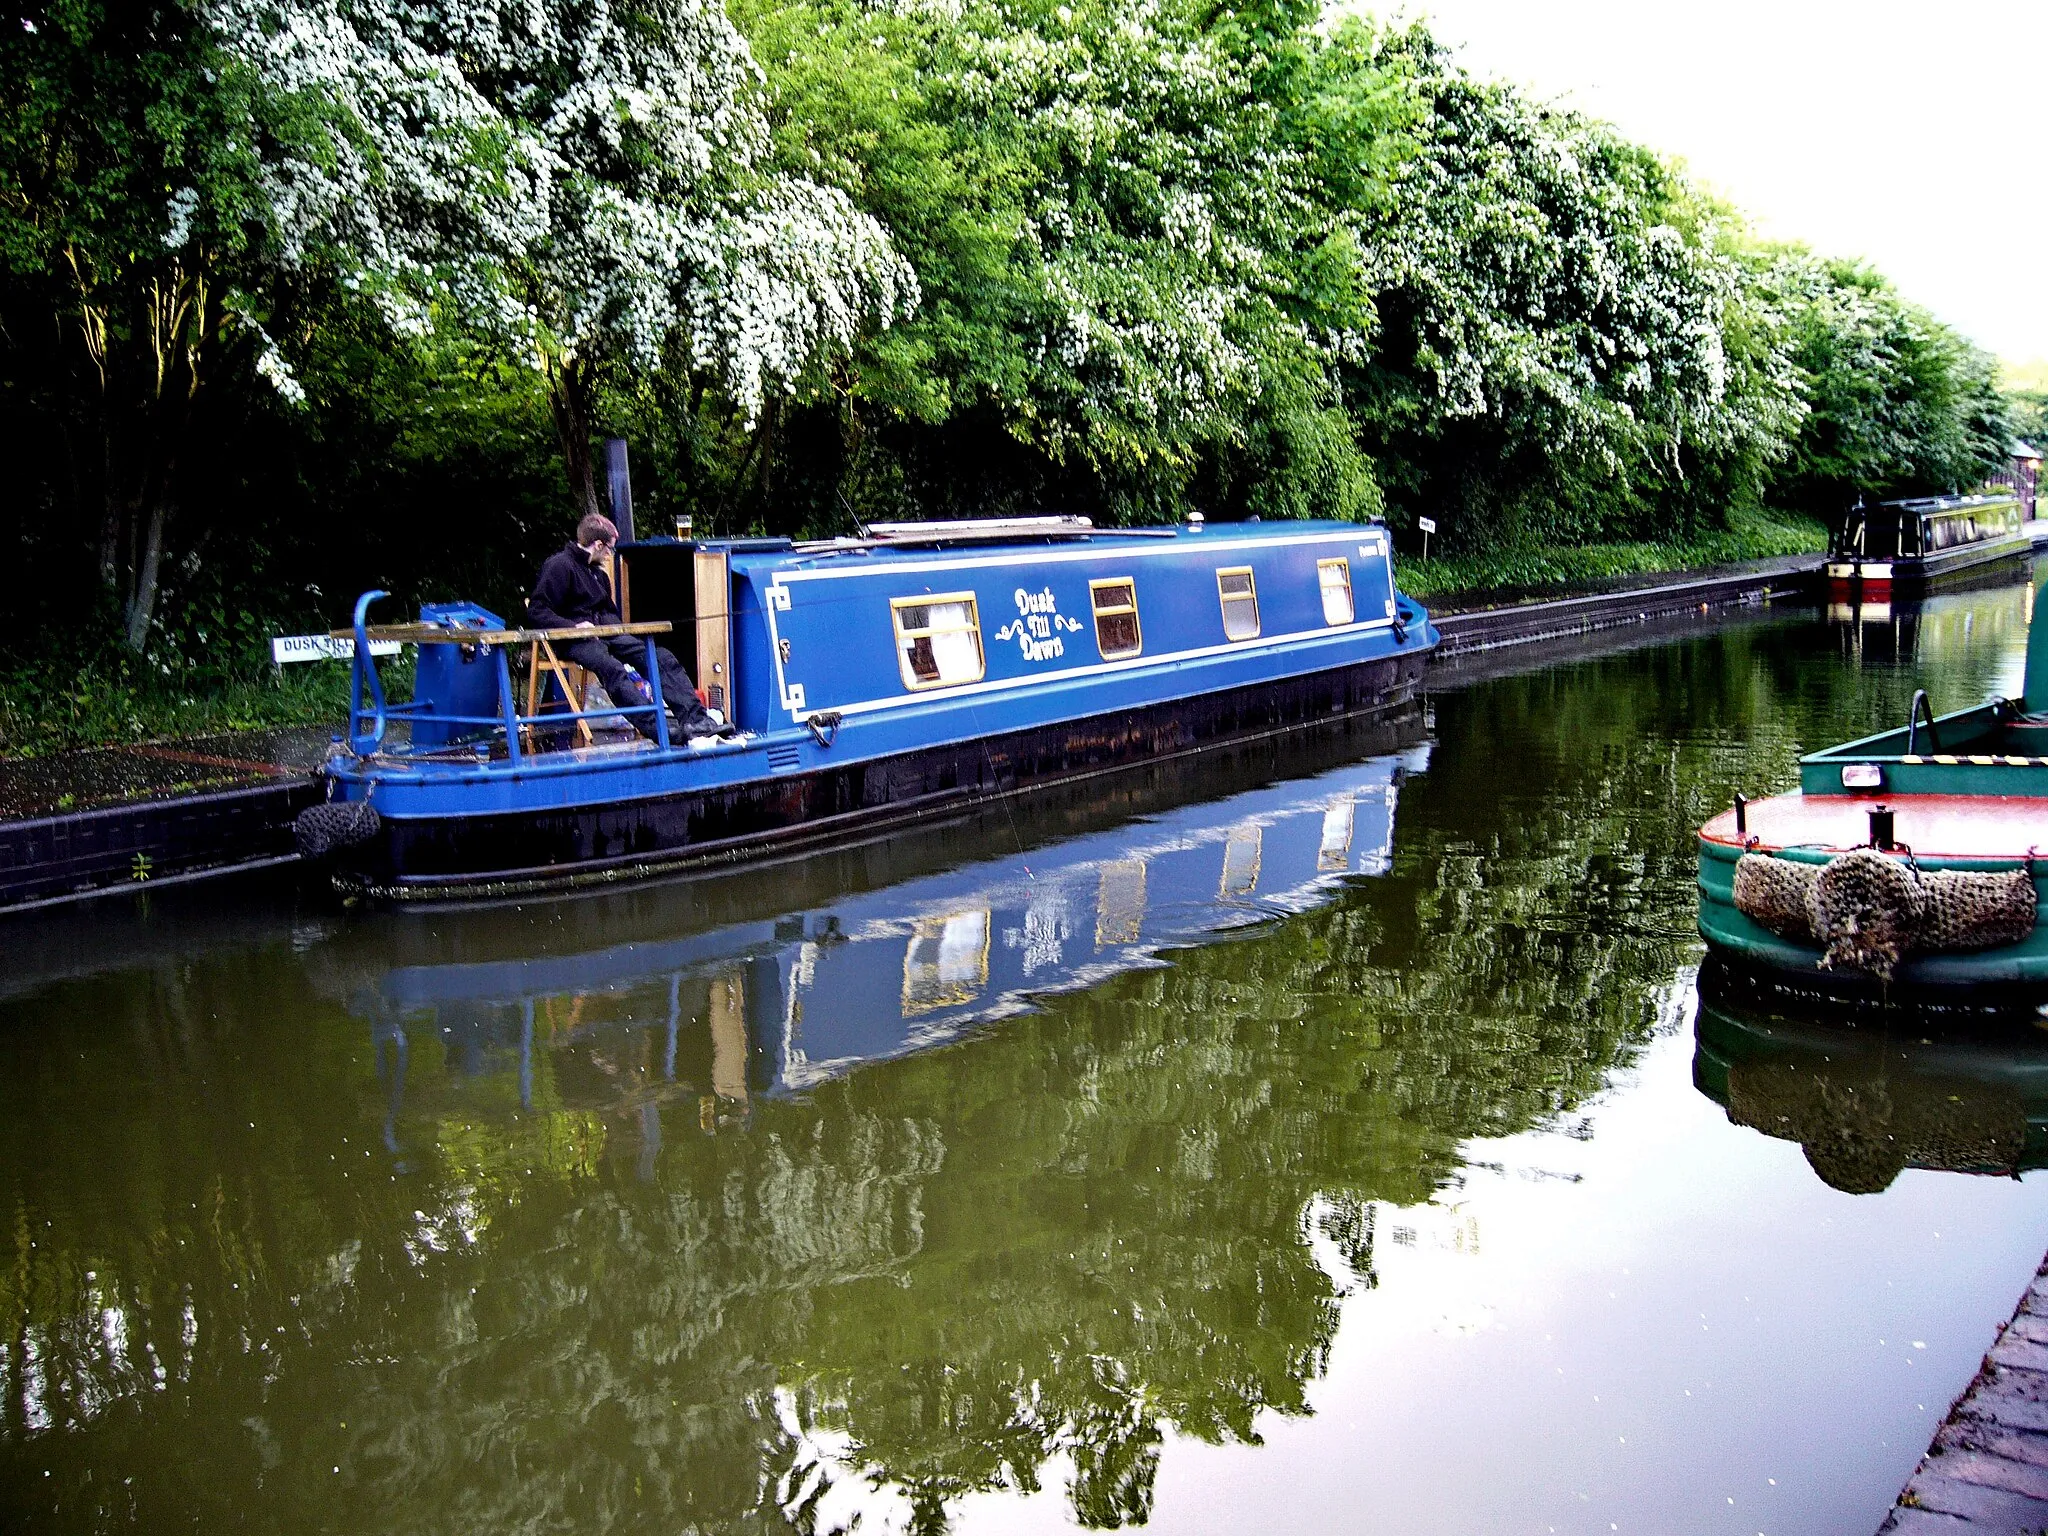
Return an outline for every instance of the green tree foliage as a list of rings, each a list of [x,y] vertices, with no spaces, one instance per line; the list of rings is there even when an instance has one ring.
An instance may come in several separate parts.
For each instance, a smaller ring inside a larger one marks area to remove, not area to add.
[[[2048,391],[2028,388],[2017,388],[2006,391],[2006,405],[2010,423],[2015,436],[2036,448],[2048,447]]]
[[[960,4],[653,0],[626,9],[393,6],[382,0],[40,0],[0,40],[0,439],[27,476],[10,514],[48,581],[48,613],[77,613],[102,593],[123,637],[172,668],[198,636],[336,617],[348,587],[376,582],[410,599],[456,587],[510,607],[530,562],[595,495],[592,437],[627,435],[644,517],[691,512],[711,531],[833,532],[866,518],[1072,509],[1112,521],[1208,516],[1435,517],[1454,555],[1652,538],[1689,545],[1775,507],[1829,515],[1852,497],[1969,488],[2002,453],[2008,425],[1984,356],[1867,270],[1756,242],[1676,167],[1602,125],[1464,74],[1422,29],[1327,17],[1312,0],[960,0]]]
[[[2006,459],[2012,433],[1991,358],[1899,294],[1881,275],[1859,263],[1821,260],[1796,247],[1760,254],[1754,262],[1759,300],[1777,310],[1788,354],[1798,370],[1809,413],[1774,488],[1781,503],[1822,516],[1835,515],[1854,499],[1970,490]]]
[[[1420,27],[1383,37],[1377,58],[1411,78],[1429,105],[1417,152],[1396,170],[1385,199],[1346,211],[1366,251],[1383,334],[1358,373],[1353,405],[1362,435],[1378,444],[1397,506],[1445,520],[1452,547],[1639,537],[1653,530],[1695,534],[1756,495],[1755,469],[1775,456],[1798,413],[1788,373],[1735,332],[1743,319],[1730,261],[1718,247],[1718,221],[1672,167],[1598,123],[1541,107],[1509,87],[1479,82],[1455,67]]]
[[[824,354],[915,303],[914,283],[881,227],[833,189],[761,164],[766,138],[751,53],[716,0],[649,0],[630,10],[564,5],[389,5],[380,0],[206,0],[209,23],[269,98],[333,121],[322,161],[265,159],[264,185],[279,210],[338,229],[397,329],[424,334],[440,319],[487,338],[502,352],[540,371],[578,511],[599,510],[591,458],[595,397],[618,368],[657,366],[665,352],[727,393],[750,418]]]
[[[0,294],[8,393],[34,420],[28,434],[54,432],[57,441],[25,456],[38,491],[16,502],[28,519],[58,513],[76,530],[66,555],[90,563],[134,651],[148,639],[162,575],[173,557],[174,515],[195,498],[192,465],[253,410],[265,409],[260,375],[301,399],[269,333],[291,307],[279,230],[260,184],[258,140],[294,144],[305,125],[269,113],[207,27],[182,5],[63,0],[0,28]]]
[[[1372,324],[1355,246],[1322,219],[1322,174],[1339,161],[1352,179],[1384,152],[1407,111],[1403,91],[1371,72],[1323,92],[1311,9],[1091,3],[883,9],[837,0],[742,7],[739,14],[776,89],[782,158],[838,182],[890,227],[917,270],[924,303],[910,323],[867,341],[791,458],[833,458],[851,504],[872,514],[986,510],[1050,499],[1113,518],[1173,516],[1191,501],[1228,514],[1357,516],[1378,506],[1376,484],[1340,408],[1331,359],[1363,349]],[[774,444],[748,442],[744,461],[758,473]]]

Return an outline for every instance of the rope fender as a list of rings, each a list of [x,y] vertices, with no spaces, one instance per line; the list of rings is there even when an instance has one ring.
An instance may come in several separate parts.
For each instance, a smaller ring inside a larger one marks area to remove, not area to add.
[[[1923,872],[1908,862],[1865,847],[1839,854],[1822,867],[1750,852],[1737,859],[1733,898],[1737,909],[1776,935],[1822,946],[1821,968],[1862,970],[1889,984],[1897,965],[1909,952],[1965,952],[2005,946],[2025,939],[2035,928],[2037,895],[2029,869],[1998,873]]]
[[[308,807],[295,819],[293,828],[296,847],[301,857],[310,860],[322,858],[330,853],[368,841],[376,836],[381,827],[381,815],[366,801],[334,801]]]

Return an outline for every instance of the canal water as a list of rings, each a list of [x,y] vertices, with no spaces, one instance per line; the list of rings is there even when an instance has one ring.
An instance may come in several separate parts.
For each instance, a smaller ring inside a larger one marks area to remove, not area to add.
[[[1849,1532],[1874,1529],[2048,1244],[2048,1125],[2048,1036],[1855,1031],[1698,1005],[1692,829],[1734,794],[1787,787],[1798,752],[1903,721],[1916,686],[1950,709],[2019,687],[2029,589],[2013,585],[1886,616],[1775,613],[1447,669],[1421,717],[1109,780],[946,826],[749,873],[457,913],[349,913],[281,886],[201,894],[7,928],[0,1006],[0,1529],[404,1532],[954,1531]]]

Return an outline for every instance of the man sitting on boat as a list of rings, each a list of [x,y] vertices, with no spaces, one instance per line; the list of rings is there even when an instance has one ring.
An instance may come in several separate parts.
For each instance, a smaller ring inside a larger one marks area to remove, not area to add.
[[[579,522],[576,539],[544,562],[527,605],[529,626],[546,629],[585,628],[622,623],[605,562],[617,542],[617,528],[607,517],[591,512]],[[620,635],[556,643],[556,652],[564,659],[595,674],[610,700],[619,705],[646,704],[646,691],[630,668],[645,659],[645,646],[639,637]],[[732,728],[706,709],[682,665],[668,648],[657,645],[653,651],[660,670],[664,703],[678,719],[684,740],[732,734]],[[657,734],[651,714],[628,715],[635,728],[651,739]]]

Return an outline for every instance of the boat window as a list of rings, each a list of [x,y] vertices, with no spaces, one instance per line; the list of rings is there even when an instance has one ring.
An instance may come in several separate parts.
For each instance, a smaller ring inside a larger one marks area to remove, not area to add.
[[[1322,604],[1326,623],[1332,625],[1350,624],[1355,616],[1348,558],[1325,559],[1318,562],[1318,573]]]
[[[1105,659],[1138,655],[1143,649],[1133,581],[1129,577],[1091,581],[1091,597],[1100,654]]]
[[[1245,640],[1257,637],[1261,633],[1253,573],[1250,567],[1218,569],[1217,576],[1225,635],[1232,640]]]
[[[979,681],[985,670],[976,599],[970,592],[893,600],[892,605],[901,673],[906,686],[914,691]]]

